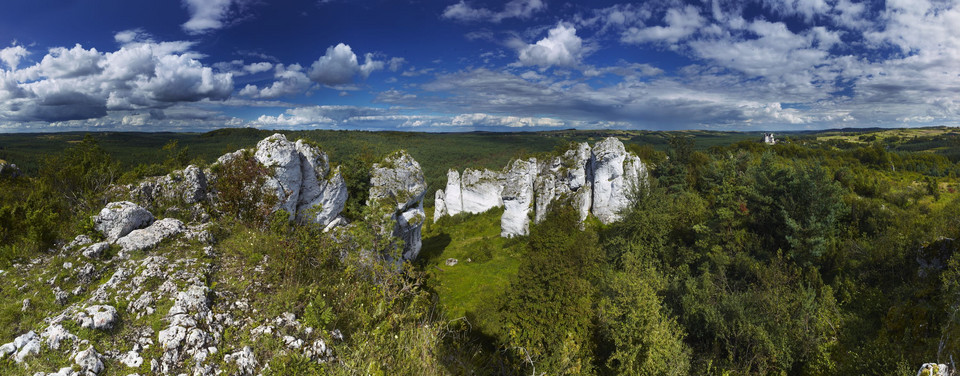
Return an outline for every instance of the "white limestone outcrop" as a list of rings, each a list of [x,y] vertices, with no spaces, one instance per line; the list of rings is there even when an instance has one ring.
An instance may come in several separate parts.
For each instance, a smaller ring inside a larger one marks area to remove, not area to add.
[[[505,184],[502,193],[502,199],[505,209],[501,219],[501,237],[510,237],[528,234],[530,218],[530,214],[533,209],[534,199],[534,179],[537,173],[538,165],[535,157],[528,160],[515,160],[509,165],[505,174]]]
[[[606,224],[619,220],[619,212],[628,206],[632,194],[647,182],[647,166],[635,155],[626,151],[625,147],[617,138],[609,137],[599,142],[591,148],[587,143],[580,143],[560,156],[538,161],[534,159],[513,161],[501,172],[467,169],[461,175],[455,170],[449,170],[447,184],[444,190],[437,191],[435,203],[435,221],[446,215],[452,216],[461,212],[478,213],[497,207],[505,207],[501,222],[501,236],[508,237],[527,234],[531,210],[535,222],[542,222],[553,205],[560,201],[572,205],[578,211],[581,223],[591,214]]]
[[[344,208],[348,197],[346,183],[339,168],[331,168],[328,156],[317,147],[301,140],[290,142],[283,134],[274,134],[260,141],[253,151],[253,157],[271,172],[262,186],[262,191],[274,194],[278,199],[277,205],[274,210],[282,209],[290,213],[291,218],[303,222],[311,222],[326,227],[336,220]],[[218,159],[217,164],[223,164],[233,159],[243,157],[243,150],[226,154]]]
[[[369,203],[380,203],[390,205],[393,210],[390,217],[396,222],[392,234],[404,241],[404,249],[402,257],[407,260],[413,260],[418,254],[422,245],[421,233],[423,224],[426,218],[423,208],[423,201],[427,188],[421,167],[409,154],[402,150],[386,158],[382,162],[374,164],[371,173],[371,186],[369,194]]]
[[[453,216],[458,214],[463,211],[462,195],[460,175],[458,171],[450,169],[447,174],[447,184],[444,193],[445,211],[447,215]]]
[[[593,171],[593,199],[592,212],[601,222],[606,224],[619,220],[619,212],[629,205],[630,196],[641,183],[641,178],[646,178],[646,168],[640,159],[631,153],[627,153],[622,143],[615,138],[611,137],[596,144],[593,149],[594,166]]]
[[[503,206],[502,193],[504,186],[503,174],[485,169],[481,170],[469,169],[463,171],[461,178],[461,191],[462,211],[474,214],[482,213],[493,208]]]

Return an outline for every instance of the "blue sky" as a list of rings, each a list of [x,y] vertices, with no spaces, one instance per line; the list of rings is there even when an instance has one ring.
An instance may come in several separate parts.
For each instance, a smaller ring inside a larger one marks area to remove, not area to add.
[[[10,1],[0,13],[0,132],[40,132],[81,130],[198,131],[226,127],[254,127],[272,129],[344,129],[438,131],[580,129],[671,129],[780,130],[864,127],[957,126],[960,121],[960,1],[897,0],[893,1],[817,0],[582,2],[543,0],[425,0],[421,1],[377,0],[179,0],[157,1],[81,0]]]

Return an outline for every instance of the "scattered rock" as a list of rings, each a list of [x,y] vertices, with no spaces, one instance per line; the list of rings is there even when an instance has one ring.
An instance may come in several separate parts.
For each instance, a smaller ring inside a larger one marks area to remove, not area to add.
[[[99,214],[93,217],[94,225],[95,229],[100,232],[106,237],[108,242],[114,242],[118,239],[127,235],[132,231],[145,227],[153,223],[154,219],[153,215],[148,211],[140,206],[128,201],[122,201],[109,203],[101,210]]]
[[[86,245],[92,243],[93,241],[88,235],[83,234],[76,236],[74,240],[73,240],[65,246],[65,249],[69,249],[80,246]]]
[[[24,299],[22,302],[21,312],[25,312],[29,310],[31,307],[31,303],[30,299]]]
[[[91,258],[97,258],[101,256],[105,251],[109,249],[109,242],[100,242],[88,246],[82,249],[81,253],[84,257]]]
[[[64,341],[68,340],[77,341],[78,337],[70,333],[60,324],[54,324],[45,329],[40,335],[49,348],[57,350]]]
[[[8,355],[14,354],[14,361],[18,363],[22,362],[26,357],[38,354],[40,350],[40,339],[34,331],[30,331],[15,338],[14,341],[0,346],[0,360]]]
[[[234,362],[238,367],[239,373],[243,375],[253,375],[256,371],[258,364],[255,355],[250,347],[246,346],[241,350],[227,355],[223,358],[227,362]]]
[[[107,305],[95,305],[86,308],[76,314],[75,319],[82,328],[91,328],[101,330],[106,330],[112,328],[114,324],[119,318],[116,310],[113,306]]]
[[[448,266],[455,266],[458,262],[459,261],[455,258],[448,258],[445,263]]]
[[[74,358],[75,363],[80,367],[81,371],[96,374],[102,371],[104,367],[100,354],[95,350],[93,346],[90,346],[89,348],[76,354]]]
[[[120,362],[128,367],[132,368],[136,368],[140,367],[143,363],[143,359],[137,351],[133,351],[131,350],[126,353],[120,358]]]

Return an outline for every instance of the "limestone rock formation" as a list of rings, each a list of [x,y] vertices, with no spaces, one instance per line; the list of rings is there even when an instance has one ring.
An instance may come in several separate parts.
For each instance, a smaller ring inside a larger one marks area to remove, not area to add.
[[[393,210],[391,217],[395,222],[393,234],[404,241],[403,259],[410,260],[416,258],[421,248],[421,230],[426,217],[423,208],[423,199],[427,189],[422,170],[418,162],[404,151],[400,151],[388,157],[383,162],[374,164],[371,173],[370,203],[379,203],[390,205]]]
[[[303,141],[291,142],[282,134],[274,134],[260,141],[253,152],[253,157],[271,172],[260,190],[274,194],[278,199],[276,210],[282,209],[290,213],[292,219],[327,226],[336,220],[346,204],[348,195],[346,184],[339,168],[331,169],[327,155],[318,148]],[[223,155],[217,160],[217,164],[224,164],[233,159],[242,157],[243,150]]]
[[[296,218],[301,221],[327,225],[336,219],[339,214],[343,210],[347,200],[347,192],[346,183],[338,167],[331,170],[327,155],[315,147],[298,140],[295,145],[301,159],[301,173],[302,179],[296,213]]]
[[[561,201],[571,205],[578,211],[582,223],[591,213],[603,223],[610,223],[619,219],[619,214],[629,203],[631,195],[647,182],[647,166],[635,155],[629,153],[618,139],[610,137],[599,142],[592,148],[586,143],[581,143],[559,156],[543,160],[512,161],[503,172],[466,169],[462,176],[454,170],[448,171],[448,180],[445,189],[436,193],[435,221],[445,215],[455,215],[461,212],[478,213],[497,207],[506,207],[501,222],[501,236],[508,237],[526,234],[529,222],[527,218],[532,210],[534,222],[541,222],[555,203]]]
[[[627,153],[622,143],[615,138],[611,137],[596,144],[593,149],[594,160],[593,177],[593,202],[592,213],[603,223],[608,224],[619,219],[619,211],[627,207],[630,196],[640,184],[640,176],[646,177],[646,167],[635,155]]]
[[[482,213],[493,208],[503,206],[502,193],[504,186],[504,182],[503,175],[486,169],[482,170],[465,169],[461,178],[461,191],[462,211],[474,214]]]
[[[108,203],[93,219],[95,229],[103,234],[109,242],[114,242],[118,239],[130,233],[131,231],[145,227],[151,224],[154,220],[153,214],[141,207],[129,201]]]
[[[528,160],[515,160],[508,167],[505,176],[505,185],[501,195],[505,210],[501,218],[501,237],[511,237],[519,235],[527,235],[529,230],[530,214],[533,209],[534,199],[534,179],[537,173],[538,165],[535,157]]]
[[[592,202],[592,195],[593,177],[591,148],[587,143],[581,143],[574,149],[569,150],[545,164],[541,168],[540,174],[535,180],[536,194],[536,210],[535,221],[539,222],[545,219],[553,202],[560,199],[567,199],[577,208],[581,221],[585,220],[590,213]]]
[[[445,214],[452,216],[456,215],[463,211],[462,196],[460,175],[458,171],[450,169],[447,174],[447,184],[444,193]]]
[[[435,205],[434,218],[434,223],[440,218],[447,214],[446,207],[445,198],[445,194],[444,190],[437,190],[435,194],[435,199],[434,201]]]

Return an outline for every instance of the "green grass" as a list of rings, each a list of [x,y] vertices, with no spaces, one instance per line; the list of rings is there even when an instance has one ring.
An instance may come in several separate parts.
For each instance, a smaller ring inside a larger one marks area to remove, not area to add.
[[[466,316],[475,329],[486,335],[494,335],[499,330],[498,309],[502,293],[509,288],[512,278],[516,275],[525,246],[525,238],[504,239],[500,237],[500,218],[504,209],[498,208],[477,215],[463,214],[453,217],[444,217],[437,223],[432,223],[432,218],[428,219],[423,236],[423,246],[418,261],[429,275],[428,286],[435,291],[450,320]],[[447,258],[459,259],[455,266],[446,266]]]

